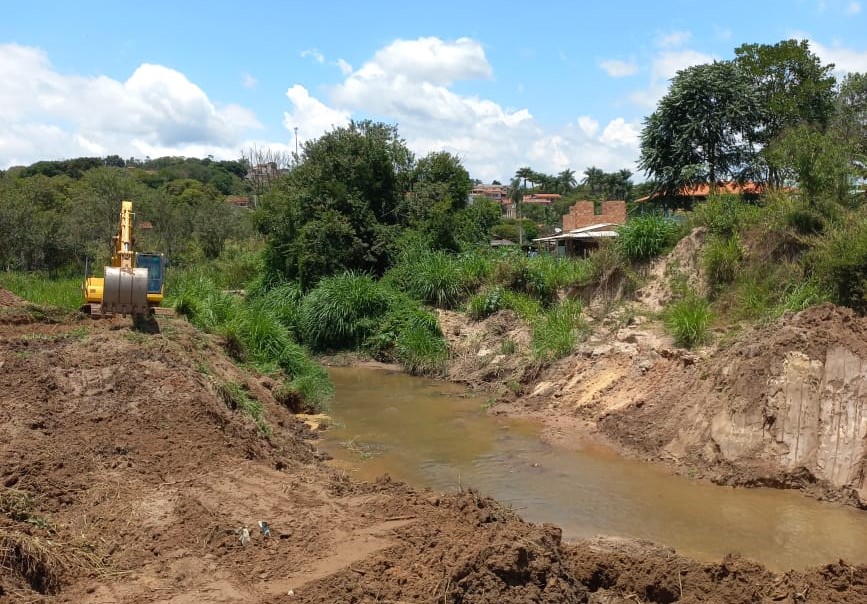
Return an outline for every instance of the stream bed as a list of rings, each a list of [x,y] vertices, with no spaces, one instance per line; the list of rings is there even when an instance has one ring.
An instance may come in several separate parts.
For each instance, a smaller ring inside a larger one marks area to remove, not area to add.
[[[546,444],[538,437],[541,426],[534,422],[489,416],[483,410],[485,399],[469,393],[460,386],[372,368],[330,368],[336,392],[331,411],[335,426],[323,433],[319,447],[360,480],[371,480],[384,473],[417,487],[445,491],[473,488],[515,509],[529,522],[552,522],[562,527],[564,540],[603,535],[648,539],[700,560],[718,561],[727,553],[738,552],[775,570],[801,569],[842,559],[850,563],[867,563],[867,512],[816,501],[795,492],[770,489],[737,489],[698,482],[674,475],[653,464],[629,460],[596,447],[568,450]]]

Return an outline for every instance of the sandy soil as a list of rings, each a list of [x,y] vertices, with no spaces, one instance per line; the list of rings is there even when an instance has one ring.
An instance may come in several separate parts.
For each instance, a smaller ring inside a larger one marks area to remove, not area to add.
[[[357,483],[321,462],[315,448],[315,434],[272,399],[272,380],[235,367],[224,355],[217,341],[201,335],[180,319],[159,319],[159,334],[133,331],[130,320],[47,319],[0,291],[0,526],[0,602],[150,603],[283,602],[753,602],[867,602],[867,568],[836,564],[801,573],[775,574],[737,557],[704,565],[643,542],[602,539],[566,544],[555,526],[527,524],[507,508],[474,492],[446,494],[415,490],[384,477],[374,483]],[[264,407],[269,433],[232,406],[224,385],[235,382]],[[268,522],[268,536],[260,530],[259,521]]]

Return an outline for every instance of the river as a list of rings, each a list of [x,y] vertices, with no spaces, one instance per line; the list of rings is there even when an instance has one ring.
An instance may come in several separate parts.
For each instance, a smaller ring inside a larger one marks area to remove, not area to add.
[[[628,460],[595,446],[569,450],[548,445],[539,439],[540,426],[533,422],[489,416],[483,410],[484,400],[455,385],[372,368],[331,368],[336,393],[332,407],[334,426],[324,434],[320,447],[360,480],[369,480],[385,473],[416,486],[446,491],[472,487],[512,507],[530,522],[552,522],[562,527],[566,540],[601,535],[648,539],[700,560],[716,561],[729,552],[738,552],[775,570],[800,569],[843,559],[850,563],[867,563],[867,512],[816,501],[795,492],[770,489],[738,489],[707,484],[674,475],[653,464]]]

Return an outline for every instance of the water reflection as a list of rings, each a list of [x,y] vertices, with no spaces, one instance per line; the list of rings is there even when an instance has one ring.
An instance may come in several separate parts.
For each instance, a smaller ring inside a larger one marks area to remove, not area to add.
[[[841,558],[853,563],[867,563],[867,513],[817,502],[792,492],[763,489],[735,489],[698,483],[670,475],[654,465],[625,460],[606,452],[591,450],[575,452],[549,446],[538,439],[538,427],[533,423],[486,416],[481,409],[482,399],[467,396],[460,387],[372,369],[336,368],[331,371],[336,393],[332,411],[339,426],[326,433],[322,447],[342,463],[351,465],[361,479],[371,479],[385,472],[415,485],[445,490],[471,486],[517,508],[527,520],[560,524],[567,539],[601,534],[649,539],[699,559],[718,560],[728,552],[739,552],[778,570],[824,564]],[[341,446],[351,440],[356,446]]]

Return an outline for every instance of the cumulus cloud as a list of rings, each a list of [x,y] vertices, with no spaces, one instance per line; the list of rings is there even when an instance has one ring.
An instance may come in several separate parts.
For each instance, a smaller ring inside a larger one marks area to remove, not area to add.
[[[179,72],[161,65],[143,64],[124,82],[105,77],[85,77],[62,74],[54,69],[45,53],[39,49],[13,44],[0,45],[0,77],[4,83],[0,91],[0,162],[10,165],[43,159],[86,155],[121,154],[141,157],[162,150],[181,155],[211,154],[237,156],[237,145],[247,130],[261,128],[252,112],[238,105],[216,106],[201,89]]]
[[[636,63],[632,61],[628,62],[619,60],[604,60],[599,63],[599,65],[610,77],[624,77],[633,75],[638,72],[638,67]]]
[[[637,105],[646,109],[654,109],[667,91],[671,80],[678,72],[691,66],[703,64],[712,62],[716,57],[691,49],[680,49],[678,50],[663,50],[655,55],[651,62],[651,78],[647,88],[633,92],[630,96],[630,100]]]
[[[340,57],[336,62],[337,66],[343,75],[349,75],[353,70],[352,65],[345,60]]]
[[[430,37],[411,40],[399,39],[376,51],[370,59],[355,70],[346,69],[343,80],[333,85],[322,99],[314,98],[305,87],[296,84],[286,92],[293,109],[285,114],[284,125],[291,130],[299,126],[299,138],[311,139],[352,118],[371,117],[397,123],[410,148],[420,156],[432,151],[446,150],[461,157],[473,176],[485,180],[509,178],[520,165],[531,165],[536,169],[551,172],[594,165],[610,170],[633,166],[637,153],[636,124],[629,124],[622,119],[615,120],[600,131],[600,124],[590,116],[578,117],[575,122],[554,128],[541,125],[527,108],[507,108],[492,100],[457,92],[453,86],[455,82],[493,78],[493,69],[480,42],[467,38],[450,41]]]
[[[867,71],[867,50],[858,50],[837,46],[828,46],[810,39],[808,40],[811,50],[825,63],[834,63],[834,71],[838,76],[850,73]]]

